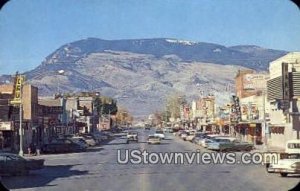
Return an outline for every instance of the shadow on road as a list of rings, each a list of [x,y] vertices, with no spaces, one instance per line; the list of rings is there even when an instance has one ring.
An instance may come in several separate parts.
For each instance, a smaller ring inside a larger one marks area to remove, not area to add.
[[[80,164],[75,164],[77,165],[62,165],[50,166],[46,166],[42,169],[37,171],[32,171],[29,175],[25,176],[12,176],[2,177],[2,184],[9,189],[19,189],[43,187],[47,187],[56,186],[54,185],[50,185],[48,184],[58,178],[72,178],[70,177],[81,175],[88,174],[88,171],[71,170],[71,168]]]
[[[128,144],[125,142],[117,142],[115,143],[108,143],[104,145],[119,145]]]
[[[86,152],[86,153],[91,152],[98,152],[104,150],[104,148],[102,147],[90,147],[92,148],[88,148]]]

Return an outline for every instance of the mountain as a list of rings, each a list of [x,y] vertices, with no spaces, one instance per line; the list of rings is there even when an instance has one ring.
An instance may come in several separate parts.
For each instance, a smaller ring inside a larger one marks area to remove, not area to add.
[[[108,50],[117,51],[122,51],[143,54],[149,54],[155,56],[156,58],[160,58],[166,55],[175,55],[184,61],[189,62],[195,61],[213,63],[225,65],[238,65],[258,70],[267,70],[269,62],[286,54],[288,52],[278,50],[266,49],[256,46],[240,46],[226,47],[221,45],[209,43],[187,41],[183,40],[159,38],[155,39],[120,40],[105,40],[94,38],[89,38],[87,39],[81,40],[70,43],[61,47],[53,53],[48,56],[43,64],[48,64],[62,62],[69,63],[73,63],[82,57],[97,52],[104,52]]]
[[[227,47],[215,44],[195,42],[171,39],[104,40],[93,38],[89,38],[64,45],[51,54],[35,69],[25,73],[26,77],[31,84],[39,87],[39,94],[43,96],[52,95],[57,91],[68,92],[91,91],[95,90],[100,91],[103,95],[112,96],[122,105],[123,105],[136,115],[146,115],[151,112],[162,109],[163,104],[168,96],[173,94],[184,95],[189,99],[195,98],[202,94],[214,93],[218,97],[217,103],[228,101],[229,97],[233,92],[234,88],[234,77],[238,69],[243,68],[252,68],[258,70],[266,70],[269,62],[285,54],[285,51],[272,50],[254,46],[239,46]],[[0,79],[3,82],[10,79],[9,75],[2,75]],[[64,75],[59,75],[57,70],[65,70]]]

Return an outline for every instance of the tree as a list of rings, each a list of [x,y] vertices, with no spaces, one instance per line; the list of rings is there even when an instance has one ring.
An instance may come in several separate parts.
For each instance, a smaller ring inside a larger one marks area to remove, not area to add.
[[[180,117],[180,107],[187,103],[185,96],[175,94],[168,97],[167,100],[165,112],[165,117],[166,115],[169,119],[171,117],[176,119]]]
[[[134,118],[133,117],[129,112],[127,109],[123,108],[118,108],[118,111],[116,115],[116,120],[118,124],[130,124],[132,123]]]
[[[113,99],[109,97],[105,96],[96,96],[94,99],[94,106],[96,109],[98,114],[101,115],[109,115],[107,114],[115,115],[117,113],[118,109],[116,100]]]

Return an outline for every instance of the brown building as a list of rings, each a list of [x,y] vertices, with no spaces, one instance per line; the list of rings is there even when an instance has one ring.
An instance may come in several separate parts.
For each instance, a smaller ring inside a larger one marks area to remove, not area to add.
[[[14,106],[9,104],[13,97],[13,84],[6,84],[0,85],[1,103],[0,114],[0,119],[1,123],[10,124],[12,125],[9,128],[6,124],[6,129],[0,128],[1,133],[6,143],[6,150],[15,150],[15,151],[19,150],[19,123],[20,125],[19,106]],[[24,146],[23,151],[27,149],[34,139],[36,132],[36,128],[38,125],[38,89],[30,84],[27,84],[23,86],[22,104],[23,108],[23,119],[22,126],[24,129],[24,139],[23,137],[24,142],[23,144]]]
[[[260,91],[265,91],[267,86],[267,81],[269,77],[269,75],[264,73],[255,73],[255,71],[251,70],[239,70],[235,78],[236,88],[236,93],[237,97],[242,98],[243,98],[255,95]]]

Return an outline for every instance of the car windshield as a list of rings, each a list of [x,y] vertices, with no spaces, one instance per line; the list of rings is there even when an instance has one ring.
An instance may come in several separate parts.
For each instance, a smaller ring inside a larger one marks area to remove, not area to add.
[[[298,159],[296,155],[288,155],[290,159],[279,161],[287,167],[277,169],[272,157],[280,158],[280,153],[300,153],[300,7],[297,0],[94,0],[2,0],[0,4],[0,154],[16,155],[8,157],[0,155],[0,172],[1,182],[8,190],[109,191],[168,191],[263,190],[300,190],[294,187],[299,183]]]

